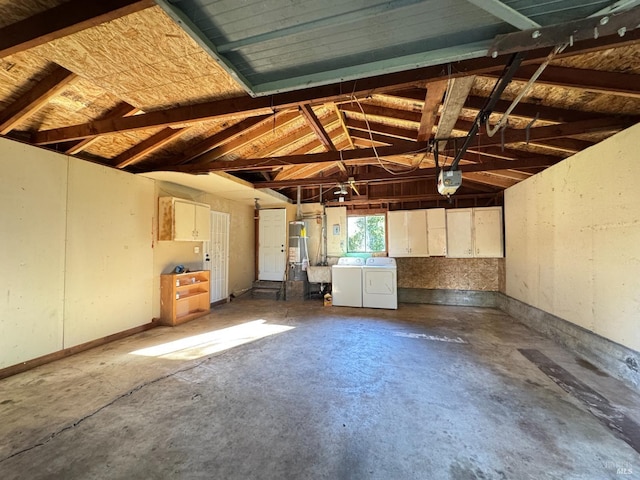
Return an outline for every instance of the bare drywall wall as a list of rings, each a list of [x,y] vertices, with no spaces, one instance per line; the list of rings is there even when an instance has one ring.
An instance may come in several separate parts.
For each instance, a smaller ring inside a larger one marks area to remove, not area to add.
[[[324,209],[326,213],[327,233],[327,252],[329,256],[338,257],[343,256],[347,250],[347,214],[346,207],[333,207]]]
[[[153,200],[154,184],[153,180],[69,157],[68,203],[67,208],[67,250],[66,254],[64,348],[70,347],[148,323],[152,320],[153,257],[153,234],[154,212]]]
[[[506,256],[506,293],[513,298],[561,318],[629,348],[640,351],[640,290],[637,285],[640,274],[640,155],[637,140],[640,136],[640,123],[506,190],[505,196]]]
[[[0,256],[3,273],[0,280],[0,369],[12,365],[62,349],[63,331],[66,197],[67,193],[67,161],[65,156],[0,138]]]

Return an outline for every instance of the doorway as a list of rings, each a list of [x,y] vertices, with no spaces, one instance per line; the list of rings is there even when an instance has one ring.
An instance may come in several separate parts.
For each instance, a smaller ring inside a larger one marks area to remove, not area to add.
[[[285,253],[286,239],[286,209],[266,209],[259,211],[258,274],[258,280],[279,281],[283,281],[286,265],[286,257]]]
[[[229,295],[228,288],[228,278],[229,238],[229,231],[230,215],[226,213],[210,211],[210,241],[203,242],[203,252],[204,268],[210,270],[210,303],[219,302],[223,300],[227,300]]]

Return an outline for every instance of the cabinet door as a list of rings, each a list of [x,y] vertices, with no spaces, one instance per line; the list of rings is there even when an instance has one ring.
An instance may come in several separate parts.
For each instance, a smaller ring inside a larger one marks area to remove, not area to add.
[[[195,205],[195,240],[202,241],[210,241],[210,208],[206,206],[202,205]]]
[[[501,207],[489,207],[485,208],[474,208],[474,235],[475,257],[503,257],[502,211]]]
[[[427,225],[427,219],[425,210],[412,210],[406,212],[406,217],[409,257],[424,257],[428,256]]]
[[[473,257],[472,240],[472,209],[453,209],[447,211],[447,256],[451,258],[464,258]]]
[[[174,240],[181,241],[190,241],[194,240],[195,222],[195,207],[192,203],[180,201],[177,198],[174,202]]]
[[[427,228],[428,250],[430,256],[447,256],[446,221],[446,210],[442,208],[437,209],[431,209],[427,210]]]
[[[387,226],[388,248],[388,255],[392,257],[404,257],[409,256],[407,244],[407,236],[406,215],[406,211],[389,211],[387,214]]]

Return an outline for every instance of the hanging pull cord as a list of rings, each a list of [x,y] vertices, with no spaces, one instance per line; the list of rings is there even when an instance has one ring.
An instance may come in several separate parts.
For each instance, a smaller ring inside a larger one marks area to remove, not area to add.
[[[544,61],[538,68],[518,95],[495,126],[491,127],[489,123],[489,118],[486,119],[486,132],[489,137],[493,137],[498,130],[504,126],[512,112],[521,100],[528,92],[539,77],[556,55],[562,52],[569,44],[563,44],[555,47],[549,54]]]

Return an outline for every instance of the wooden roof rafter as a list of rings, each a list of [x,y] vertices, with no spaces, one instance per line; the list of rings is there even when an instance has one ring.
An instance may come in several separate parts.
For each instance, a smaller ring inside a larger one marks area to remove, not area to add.
[[[407,71],[382,75],[330,85],[315,87],[263,97],[254,98],[247,96],[231,98],[172,108],[114,120],[97,120],[87,123],[36,132],[32,139],[33,143],[42,145],[82,139],[89,136],[145,129],[245,115],[253,116],[296,107],[303,103],[316,105],[349,100],[356,96],[362,98],[375,94],[415,87],[445,78],[440,65]],[[555,58],[562,58],[609,47],[632,44],[640,39],[640,28],[627,33],[623,38],[612,35],[594,40],[577,42]],[[495,58],[479,58],[461,61],[456,64],[456,70],[450,78],[479,74],[490,74],[502,68],[506,61],[507,56],[499,56]],[[548,48],[529,51],[525,64],[535,64],[547,56]]]
[[[63,67],[57,66],[50,73],[0,113],[0,134],[5,135],[27,118],[32,115],[45,106],[50,99],[58,94],[68,86],[77,76]]]
[[[153,7],[156,3],[152,0],[104,0],[98,1],[70,0],[59,5],[7,26],[0,28],[0,58],[15,54],[57,39],[147,8]]]

